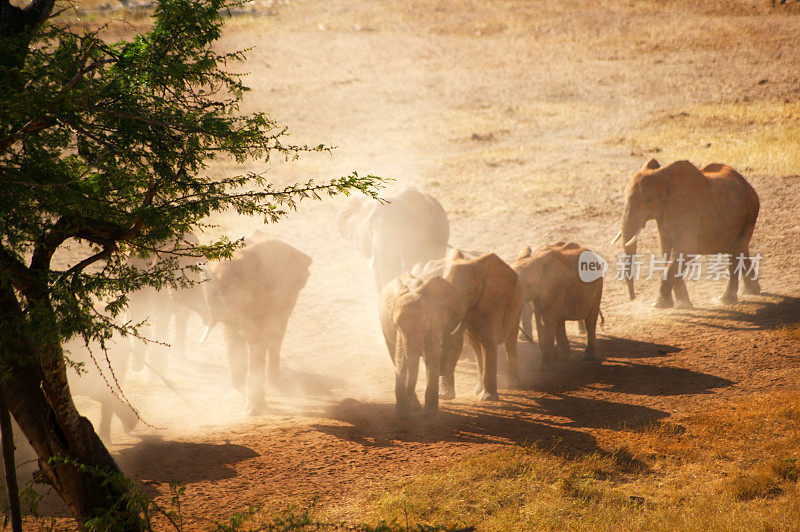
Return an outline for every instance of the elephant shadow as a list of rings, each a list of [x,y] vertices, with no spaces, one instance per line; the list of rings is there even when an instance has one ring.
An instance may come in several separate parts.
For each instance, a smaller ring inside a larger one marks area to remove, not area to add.
[[[315,397],[332,395],[334,389],[344,385],[345,381],[340,378],[287,368],[281,368],[280,382],[276,385],[271,386],[275,394],[287,397]]]
[[[667,396],[709,394],[716,389],[728,387],[736,383],[728,379],[688,369],[668,366],[660,366],[622,360],[624,361],[610,361],[602,364],[577,362],[570,363],[556,370],[530,375],[524,384],[538,391],[554,394],[559,394],[572,390],[590,387],[603,389],[610,392],[644,396]]]
[[[313,426],[316,430],[341,439],[373,447],[391,447],[404,444],[490,444],[534,446],[557,456],[573,459],[591,454],[611,455],[600,447],[594,436],[579,429],[598,426],[620,428],[620,423],[614,418],[621,415],[626,425],[652,422],[667,416],[666,412],[648,408],[603,401],[563,397],[560,403],[543,401],[522,392],[500,393],[503,400],[497,403],[482,403],[456,407],[443,404],[435,417],[427,418],[416,414],[404,420],[396,416],[394,403],[363,403],[350,398],[331,407],[326,415],[337,424],[318,423]],[[540,415],[565,417],[568,421],[554,423],[551,419],[536,419]],[[647,469],[645,465],[637,462],[636,467]]]
[[[591,372],[592,364],[586,364],[580,361],[586,340],[573,337],[570,340],[573,358],[560,370],[555,371],[543,369],[538,343],[534,340],[522,340],[517,343],[518,363],[522,387],[534,386],[542,380],[555,374],[565,378],[573,374],[573,367],[583,367],[583,371]],[[673,353],[680,352],[681,348],[671,345],[611,336],[599,336],[597,342],[599,354],[605,358],[640,359],[662,357]],[[507,363],[503,350],[498,350],[498,379],[502,384],[507,385],[506,374]],[[478,375],[473,363],[469,366],[461,366],[459,373]]]
[[[676,321],[693,326],[701,326],[718,329],[734,331],[765,330],[800,324],[800,298],[791,296],[769,293],[763,293],[759,296],[749,297],[729,308],[721,307],[683,311],[676,317]]]

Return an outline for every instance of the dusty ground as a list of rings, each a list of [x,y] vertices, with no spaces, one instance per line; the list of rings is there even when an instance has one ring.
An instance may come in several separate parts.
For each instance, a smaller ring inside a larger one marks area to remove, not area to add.
[[[245,68],[251,88],[245,110],[267,111],[290,126],[294,142],[335,144],[334,155],[311,155],[293,163],[272,162],[272,176],[280,183],[332,177],[355,171],[395,178],[399,184],[413,184],[435,195],[449,212],[453,246],[496,252],[511,261],[522,246],[572,239],[613,260],[620,251],[608,244],[618,228],[625,182],[650,156],[665,162],[687,157],[700,166],[722,157],[751,180],[763,204],[751,249],[762,255],[762,295],[722,309],[716,302],[724,283],[705,281],[689,284],[695,311],[651,309],[658,282],[640,281],[638,299],[630,303],[623,282],[607,280],[602,307],[606,320],[599,346],[607,361],[599,367],[574,362],[554,375],[539,370],[538,349],[519,344],[526,377],[523,389],[503,389],[499,403],[476,403],[471,393],[476,366],[466,354],[457,374],[458,400],[444,404],[437,419],[397,422],[393,415],[393,374],[377,324],[376,299],[366,260],[340,238],[334,226],[339,200],[307,205],[268,232],[313,256],[312,275],[290,323],[283,351],[284,385],[269,394],[270,415],[245,419],[239,396],[228,386],[221,333],[215,330],[206,343],[192,342],[189,362],[173,361],[170,374],[180,393],[137,373],[127,377],[126,393],[153,428],[142,425],[128,436],[115,424],[112,448],[126,472],[143,482],[149,492],[167,497],[169,481],[183,481],[185,514],[222,519],[250,505],[277,509],[319,498],[318,505],[335,509],[367,490],[380,490],[431,464],[442,467],[474,452],[531,442],[564,456],[602,451],[604,435],[624,427],[703,410],[708,401],[733,401],[760,392],[800,389],[800,346],[783,328],[800,322],[800,272],[794,250],[800,231],[795,201],[800,192],[800,162],[780,154],[797,146],[771,142],[763,130],[776,124],[692,122],[696,106],[757,104],[781,110],[782,124],[800,126],[800,18],[792,4],[772,10],[766,2],[706,2],[607,1],[454,2],[308,0],[273,5],[255,4],[255,15],[232,18],[222,45],[229,49],[252,47]],[[687,134],[660,144],[641,132],[672,127],[673,119],[700,137],[687,146]],[[218,219],[220,233],[243,234],[259,226],[258,220]],[[655,227],[644,232],[641,253],[656,251]],[[220,175],[247,170],[222,163],[211,170]],[[79,406],[96,420],[97,406],[82,399]],[[57,503],[47,500],[43,512],[62,516]],[[200,337],[200,322],[195,321],[191,335]],[[573,328],[569,334],[578,347],[581,341]],[[773,151],[753,156],[753,148]]]

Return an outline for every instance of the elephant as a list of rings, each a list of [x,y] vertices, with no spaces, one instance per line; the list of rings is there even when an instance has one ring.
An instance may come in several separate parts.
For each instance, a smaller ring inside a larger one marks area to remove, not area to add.
[[[203,277],[200,272],[191,270],[192,267],[199,267],[204,259],[197,257],[175,256],[176,266],[181,269],[185,277],[196,284],[184,287],[169,287],[159,291],[152,287],[147,286],[131,294],[128,309],[128,320],[134,323],[147,322],[143,331],[145,337],[164,343],[169,342],[168,332],[170,324],[174,322],[175,330],[171,342],[171,352],[182,359],[186,359],[186,333],[188,322],[192,314],[196,313],[205,325],[209,324],[208,308],[202,286]],[[155,373],[162,377],[167,365],[170,352],[165,345],[142,344],[134,339],[131,347],[134,357],[134,369],[139,370],[146,364]],[[145,272],[159,261],[171,257],[170,252],[177,244],[163,244],[164,251],[159,251],[146,259],[131,256],[128,263]],[[191,233],[184,236],[181,246],[199,244],[197,237]]]
[[[274,239],[258,239],[236,252],[232,260],[218,263],[206,269],[208,280],[203,284],[210,315],[210,329],[220,322],[223,326],[232,385],[245,396],[247,414],[254,415],[260,413],[265,405],[265,365],[272,384],[277,382],[279,374],[280,351],[286,328],[300,292],[307,282],[312,259],[300,251],[285,243]]]
[[[692,308],[685,280],[678,269],[687,255],[719,254],[731,254],[728,286],[720,299],[725,304],[736,303],[739,284],[739,272],[736,259],[741,256],[744,269],[744,294],[758,294],[761,290],[749,256],[749,245],[759,211],[759,198],[752,186],[735,170],[723,164],[710,164],[700,170],[688,161],[677,161],[663,168],[652,158],[630,179],[625,192],[626,197],[621,230],[612,242],[622,238],[625,263],[623,267],[630,298],[635,299],[633,263],[639,234],[649,220],[655,220],[658,230],[661,254],[669,263],[666,274],[661,282],[659,295],[653,306],[661,308],[674,307],[673,293],[679,308]]]
[[[378,292],[389,282],[409,270],[415,264],[443,257],[446,251],[450,232],[449,222],[442,206],[435,198],[410,186],[397,194],[385,199],[389,202],[383,204],[361,197],[350,198],[338,220],[339,234],[355,243],[362,254],[370,260]]]
[[[590,251],[586,248],[574,243],[559,242],[533,251],[528,246],[522,250],[513,265],[523,287],[524,301],[533,303],[522,308],[522,328],[530,337],[531,329],[531,317],[535,316],[538,337],[543,363],[551,367],[555,361],[554,338],[565,360],[569,360],[571,351],[565,328],[565,322],[579,320],[584,323],[587,337],[587,345],[584,355],[584,360],[597,360],[596,329],[603,289],[603,275],[587,282],[579,276],[579,260],[582,254]]]
[[[441,399],[450,400],[455,399],[455,368],[463,349],[464,329],[459,329],[444,337],[442,348],[442,357],[440,367],[440,379],[439,394]],[[443,275],[447,262],[446,258],[427,261],[426,263],[419,263],[413,266],[410,275],[424,280]],[[481,252],[457,250],[460,256],[471,259],[483,255]],[[476,353],[476,360],[478,355],[479,349]]]
[[[70,361],[68,376],[70,389],[74,395],[87,397],[101,404],[101,410],[98,433],[105,442],[110,442],[112,417],[116,416],[121,422],[125,432],[130,433],[138,424],[139,416],[128,403],[112,390],[113,382],[121,383],[127,374],[130,358],[130,352],[127,348],[127,343],[119,342],[115,339],[109,346],[106,353],[102,353],[100,346],[93,345],[96,357],[94,361],[87,347],[74,340],[64,344],[64,349]],[[75,363],[83,364],[80,373]],[[105,368],[106,356],[111,368]],[[103,368],[103,376],[98,366]]]
[[[443,278],[452,284],[462,300],[465,310],[462,326],[475,352],[479,371],[479,381],[474,391],[480,400],[497,400],[497,344],[505,343],[509,380],[513,387],[518,384],[517,354],[517,333],[523,299],[522,289],[517,273],[495,254],[491,253],[475,258],[467,258],[458,249],[451,249],[446,257]]]
[[[396,368],[395,381],[396,407],[398,415],[405,417],[414,409],[419,409],[420,405],[415,393],[420,355],[424,357],[427,375],[424,414],[431,417],[438,409],[440,369],[443,343],[458,326],[464,314],[462,301],[451,284],[438,275],[422,280],[406,274],[386,285],[380,294],[380,321],[388,351]]]

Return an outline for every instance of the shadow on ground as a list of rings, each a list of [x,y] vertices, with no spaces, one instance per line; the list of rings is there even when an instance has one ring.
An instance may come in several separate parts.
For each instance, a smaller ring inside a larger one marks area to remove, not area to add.
[[[675,321],[693,326],[701,326],[716,329],[733,331],[764,330],[793,325],[800,323],[800,298],[778,294],[764,293],[760,296],[741,299],[739,303],[729,308],[720,307],[707,309],[697,309],[685,311],[676,316]]]
[[[259,456],[256,452],[245,446],[228,443],[206,443],[166,440],[158,436],[143,436],[140,442],[119,452],[117,456],[117,462],[126,474],[143,481],[191,483],[208,480],[212,481],[235,477],[237,473],[233,467],[236,463]]]

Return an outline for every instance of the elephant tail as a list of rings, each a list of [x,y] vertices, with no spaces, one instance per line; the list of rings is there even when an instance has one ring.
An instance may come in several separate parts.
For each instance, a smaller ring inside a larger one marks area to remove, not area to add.
[[[604,330],[605,324],[605,320],[602,310],[598,309],[599,314],[601,322],[600,320],[600,324],[601,326]]]

